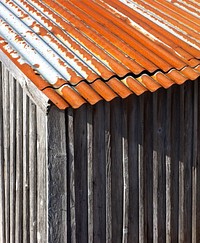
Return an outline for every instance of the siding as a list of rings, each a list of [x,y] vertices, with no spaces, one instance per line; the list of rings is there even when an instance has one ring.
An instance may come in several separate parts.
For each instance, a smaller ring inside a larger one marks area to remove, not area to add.
[[[109,103],[102,101],[94,106],[84,105],[77,110],[67,109],[65,113],[52,106],[49,115],[49,159],[49,242],[56,243],[68,239],[68,242],[131,242],[200,242],[200,228],[200,174],[199,161],[200,157],[199,144],[200,98],[198,94],[199,82],[193,82],[187,82],[181,86],[174,86],[167,90],[161,89],[154,93],[146,93],[138,97],[133,95],[124,100],[116,99]],[[57,155],[53,157],[57,149]]]
[[[0,63],[0,226],[0,242],[5,243],[20,243],[37,242],[46,242],[47,232],[47,213],[46,162],[46,114],[37,107],[35,105],[22,89],[20,85],[2,63]]]

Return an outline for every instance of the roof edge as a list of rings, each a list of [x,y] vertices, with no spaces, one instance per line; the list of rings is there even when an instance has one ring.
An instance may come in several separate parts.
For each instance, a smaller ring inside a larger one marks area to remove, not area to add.
[[[48,97],[41,91],[38,88],[20,69],[16,66],[2,50],[0,50],[0,60],[9,70],[12,74],[13,76],[21,86],[22,88],[29,97],[35,104],[41,108],[41,110],[47,114],[51,103]]]

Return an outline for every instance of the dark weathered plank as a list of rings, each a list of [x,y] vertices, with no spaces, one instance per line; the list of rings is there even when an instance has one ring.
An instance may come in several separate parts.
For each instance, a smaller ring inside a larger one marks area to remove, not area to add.
[[[88,193],[88,242],[93,242],[93,234],[94,224],[93,219],[94,221],[93,212],[94,205],[93,202],[93,179],[94,181],[93,174],[93,107],[89,105],[87,107],[87,173]]]
[[[47,155],[47,145],[46,141],[47,135],[47,117],[45,113],[39,108],[37,107],[36,113],[37,125],[37,179],[37,243],[41,243],[48,242],[47,234],[48,230],[47,228],[48,218],[47,210],[48,202],[47,203],[48,195],[47,187],[48,185],[47,175],[48,170],[47,163],[48,162]]]
[[[197,149],[198,149],[196,165],[196,167],[194,163],[194,168],[196,168],[196,186],[197,184],[196,191],[196,242],[200,242],[200,207],[200,162],[200,128],[199,123],[200,125],[200,96],[198,93],[198,98],[197,103],[198,107],[196,108],[198,109],[197,114],[197,125],[198,123],[197,131]],[[198,92],[200,89],[200,83],[198,79]]]
[[[66,140],[66,130],[65,126],[66,122],[65,113],[66,112],[58,110],[55,106],[52,106],[49,112],[48,119],[48,238],[48,242],[51,243],[67,242],[67,187],[67,163]]]
[[[179,147],[180,145],[179,154],[179,222],[179,242],[182,243],[184,242],[184,199],[185,195],[184,194],[184,169],[185,171],[184,164],[184,154],[185,156],[184,149],[185,149],[184,142],[185,124],[184,115],[184,103],[185,105],[184,98],[184,85],[180,87],[180,134]]]
[[[87,236],[88,228],[88,193],[87,170],[87,115],[87,106],[85,105],[79,109],[74,112],[74,152],[75,184],[75,203],[76,225],[76,239],[78,243],[84,243],[88,242],[88,234]]]
[[[140,131],[138,138],[138,180],[139,194],[139,210],[138,208],[139,214],[139,241],[140,243],[145,242],[146,236],[146,227],[145,222],[146,224],[145,217],[145,212],[144,193],[145,195],[144,188],[145,175],[144,160],[144,97],[146,97],[146,94],[145,94],[140,97],[139,98],[139,109],[140,111],[138,115],[139,115],[139,119],[140,123],[139,127]]]
[[[166,241],[167,243],[172,242],[171,232],[171,224],[172,220],[171,213],[172,208],[171,199],[171,187],[172,189],[171,176],[172,176],[171,169],[173,165],[172,162],[171,153],[173,149],[171,146],[171,125],[172,127],[171,120],[172,92],[171,88],[167,90],[167,95],[166,100],[167,98],[166,107],[166,128],[165,126],[166,132],[165,152],[164,157],[165,155],[166,180]]]
[[[112,241],[117,243],[122,241],[123,216],[123,165],[122,161],[123,157],[122,146],[122,104],[120,99],[116,99],[112,102],[111,103],[112,107],[111,114],[111,156],[112,162],[111,166],[112,194]]]
[[[141,129],[142,125],[140,112],[139,105],[139,100],[137,96],[133,95],[127,99],[128,105],[128,131],[128,157],[129,161],[128,165],[129,181],[129,217],[128,228],[128,242],[139,242],[139,173],[138,167],[139,165],[139,154],[142,158],[142,152],[139,148],[141,145],[141,139],[139,142],[139,137],[141,133]]]
[[[178,242],[178,221],[179,213],[178,215],[179,209],[179,163],[180,133],[180,90],[178,86],[173,86],[171,89],[171,122],[170,120],[171,126],[171,139],[170,143],[172,148],[171,153],[171,162],[173,166],[171,166],[171,176],[170,180],[171,186],[171,200],[171,206],[172,204],[171,211],[171,242]]]
[[[75,205],[75,181],[74,154],[74,125],[73,127],[74,121],[74,116],[73,111],[70,107],[66,112],[67,120],[67,152],[68,158],[67,156],[68,162],[68,168],[67,166],[68,172],[68,192],[67,196],[68,198],[68,209],[67,207],[68,213],[68,241],[74,243],[76,242],[76,224]]]
[[[197,200],[197,190],[198,186],[197,182],[197,178],[198,158],[198,111],[198,94],[199,90],[198,85],[198,81],[195,81],[194,84],[193,88],[194,92],[194,101],[193,122],[193,152],[192,171],[192,216],[192,242],[198,242],[197,239],[197,230],[198,232],[197,225],[197,211],[198,207]]]
[[[128,116],[128,108],[127,103],[123,102],[122,111],[122,156],[123,176],[123,216],[122,235],[122,241],[123,243],[127,243],[128,242],[129,224],[128,222],[129,218],[128,213],[129,215],[129,167],[128,148],[128,120],[127,122]]]
[[[23,190],[22,188],[23,184],[22,185],[23,180],[22,176],[23,170],[23,163],[22,165],[23,157],[22,149],[23,145],[22,141],[23,127],[22,128],[23,120],[23,95],[21,86],[17,83],[16,90],[17,97],[16,100],[16,195],[15,224],[15,242],[17,243],[21,243],[22,241],[23,230],[22,217],[23,219],[22,215]]]
[[[111,155],[111,141],[110,114],[111,112],[110,107],[110,103],[105,103],[105,142],[106,170],[106,186],[105,184],[106,190],[106,243],[111,243],[112,241],[112,183],[111,176],[112,178],[111,169],[111,162],[112,164]]]
[[[166,91],[162,89],[154,93],[153,112],[154,135],[153,148],[153,204],[154,210],[153,214],[154,236],[154,242],[166,242],[166,173],[165,154],[165,150],[164,152],[166,146],[165,142],[166,134],[166,106],[167,102]]]
[[[94,157],[93,158],[93,173],[94,183],[93,187],[94,191],[94,199],[93,203],[94,207],[93,213],[94,221],[93,230],[94,228],[94,242],[100,243],[101,242],[106,242],[106,186],[105,188],[106,182],[106,164],[105,160],[106,156],[105,151],[105,126],[104,121],[105,117],[104,102],[100,102],[95,105],[94,109],[93,126],[93,147],[94,145],[93,153]]]
[[[193,112],[194,110],[194,106],[193,97],[194,99],[193,86],[189,84],[191,83],[186,83],[185,85],[184,96],[184,217],[184,242],[188,242],[188,243],[192,242],[192,175],[193,153],[193,128],[194,130],[193,124],[194,126],[193,120],[194,116]]]

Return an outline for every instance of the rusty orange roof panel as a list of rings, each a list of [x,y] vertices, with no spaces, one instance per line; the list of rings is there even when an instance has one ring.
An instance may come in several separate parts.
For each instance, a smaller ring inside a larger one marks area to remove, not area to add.
[[[196,80],[200,75],[200,4],[196,1],[188,0],[182,1],[176,0],[170,1],[160,0],[57,0],[0,0],[0,50],[43,92],[61,109],[69,107],[77,108],[88,102],[93,105],[103,99],[109,101],[117,97],[125,98],[134,93],[138,96],[147,91],[154,92],[161,88],[168,88],[175,84],[181,84],[188,80]]]

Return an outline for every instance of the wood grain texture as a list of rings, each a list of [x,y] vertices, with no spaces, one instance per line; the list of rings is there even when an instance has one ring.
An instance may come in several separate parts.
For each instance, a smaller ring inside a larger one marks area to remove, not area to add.
[[[8,70],[4,65],[3,70],[3,77],[2,82],[3,90],[2,94],[3,102],[2,101],[3,107],[3,130],[4,150],[4,162],[5,160],[4,167],[4,173],[5,193],[5,223],[6,241],[4,242],[9,243],[10,241],[10,191],[10,124],[9,120],[10,116],[10,110],[9,101],[8,97],[10,96],[9,89],[9,72]]]
[[[59,110],[55,107],[51,107],[49,114],[48,121],[48,157],[48,238],[48,243],[54,243],[67,242],[67,180],[67,164],[66,137],[65,116],[65,112]]]
[[[37,172],[36,170],[37,176],[37,243],[43,243],[48,242],[47,234],[48,230],[48,200],[47,202],[48,196],[48,187],[47,189],[48,183],[48,177],[47,170],[48,172],[47,161],[48,161],[47,156],[47,117],[45,113],[39,108],[37,107],[36,113],[37,125],[36,130],[37,128]]]
[[[1,113],[0,118],[0,226],[1,224],[0,231],[0,242],[5,242],[6,238],[5,237],[5,191],[4,174],[4,149],[3,130],[3,94],[2,96],[3,88],[2,82],[3,80],[3,66],[1,62],[0,63],[0,115]]]
[[[16,81],[10,73],[9,74],[9,84],[10,94],[9,98],[10,108],[10,243],[14,243],[15,241],[15,203],[12,203],[16,201]]]

